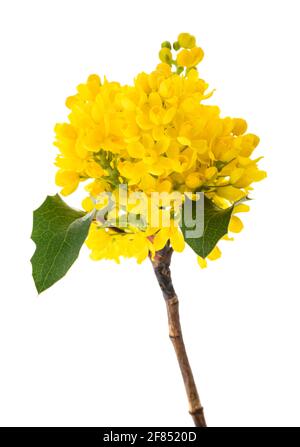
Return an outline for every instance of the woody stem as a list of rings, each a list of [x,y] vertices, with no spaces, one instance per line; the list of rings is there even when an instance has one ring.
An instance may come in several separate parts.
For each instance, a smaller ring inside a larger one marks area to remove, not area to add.
[[[201,404],[191,368],[186,351],[183,339],[180,321],[179,310],[179,304],[177,296],[174,290],[171,277],[170,266],[173,249],[172,249],[168,243],[164,248],[156,253],[153,259],[150,255],[150,258],[156,277],[163,294],[167,308],[169,331],[169,336],[174,347],[184,383],[189,405],[189,411],[196,427],[206,427],[206,423],[203,408]]]

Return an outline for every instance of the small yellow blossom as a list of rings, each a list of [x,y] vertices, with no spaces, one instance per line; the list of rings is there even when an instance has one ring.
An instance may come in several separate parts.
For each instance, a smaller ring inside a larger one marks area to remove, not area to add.
[[[193,190],[201,186],[203,182],[202,182],[200,173],[199,173],[196,172],[188,174],[188,175],[185,180],[185,183],[187,187]]]
[[[183,251],[185,246],[185,242],[182,234],[179,228],[172,221],[170,227],[161,228],[155,236],[153,242],[155,250],[159,250],[163,248],[169,240],[172,247],[174,251],[181,252]]]
[[[199,265],[202,269],[207,268],[207,263],[206,259],[203,258],[199,256],[197,257],[197,261]]]
[[[195,37],[188,33],[180,33],[177,40],[178,40],[179,45],[183,48],[188,49],[194,48],[196,44],[196,40]]]
[[[172,59],[172,54],[170,50],[170,49],[165,47],[160,50],[159,55],[160,60],[164,63],[169,63]]]
[[[207,257],[208,257],[208,259],[212,261],[215,260],[219,259],[221,256],[221,252],[219,248],[217,247],[219,246],[215,246],[215,247]]]
[[[63,170],[59,170],[56,174],[56,178],[55,179],[58,186],[62,187],[61,194],[65,196],[70,194],[75,191],[78,185],[80,180],[79,176],[76,172],[72,171]]]
[[[201,61],[203,58],[204,54],[202,49],[198,47],[193,47],[193,48],[189,50],[187,49],[183,49],[178,53],[177,58],[177,63],[180,67],[181,66],[189,68],[197,66]]]
[[[243,224],[242,222],[237,216],[233,215],[231,218],[229,225],[229,231],[236,233],[237,233],[241,232],[243,228]]]

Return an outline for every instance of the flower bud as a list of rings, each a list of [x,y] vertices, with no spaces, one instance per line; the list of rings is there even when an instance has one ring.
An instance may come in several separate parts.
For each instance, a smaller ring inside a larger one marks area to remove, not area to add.
[[[167,48],[171,50],[172,46],[171,48],[171,43],[169,41],[165,41],[161,44],[161,48]]]
[[[181,47],[178,41],[177,41],[173,43],[173,49],[176,51],[178,51],[180,48]]]
[[[162,62],[165,63],[170,64],[172,60],[172,54],[169,48],[162,48],[159,53],[159,57]]]
[[[247,122],[243,119],[239,118],[235,118],[234,121],[234,126],[232,130],[232,133],[235,135],[241,135],[245,133],[247,129]]]
[[[196,40],[195,37],[188,33],[181,33],[180,35],[179,33],[178,40],[179,44],[182,48],[189,49],[193,48],[196,44]]]

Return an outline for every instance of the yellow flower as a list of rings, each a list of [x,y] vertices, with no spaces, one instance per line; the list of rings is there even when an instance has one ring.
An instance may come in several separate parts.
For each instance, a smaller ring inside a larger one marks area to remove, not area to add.
[[[103,168],[97,163],[93,160],[89,160],[85,165],[85,172],[88,177],[92,178],[96,178],[101,177],[105,175],[105,172]]]
[[[82,206],[85,211],[89,212],[93,210],[95,206],[95,204],[93,200],[92,201],[91,197],[86,197],[82,202]]]
[[[230,233],[242,231],[243,224],[235,214],[248,211],[249,206],[239,201],[249,196],[253,183],[265,179],[266,173],[258,168],[259,158],[251,157],[259,142],[259,137],[247,131],[247,122],[241,118],[222,118],[220,109],[205,102],[213,93],[207,91],[209,85],[200,77],[196,67],[203,58],[203,50],[196,46],[195,37],[187,33],[181,33],[172,48],[179,51],[175,57],[170,43],[165,41],[159,53],[160,62],[154,70],[148,73],[140,72],[128,86],[113,82],[94,74],[79,85],[74,95],[68,97],[66,103],[69,110],[68,121],[55,126],[55,146],[59,151],[55,163],[58,169],[55,180],[64,196],[75,191],[80,182],[89,181],[85,188],[89,195],[82,202],[83,208],[88,212],[94,209],[98,217],[92,225],[87,241],[93,259],[113,259],[118,262],[121,257],[135,257],[139,263],[147,258],[148,253],[160,249],[169,241],[175,251],[182,251],[185,245],[182,233],[176,223],[185,192],[202,191],[218,206],[224,209],[235,205],[229,228]],[[153,193],[178,193],[180,198],[170,205],[163,199],[160,205],[151,206],[141,203],[136,206],[123,202],[115,192],[120,185],[126,187],[129,193],[143,193],[148,200]],[[217,259],[222,252],[217,247],[207,256],[209,260]],[[101,201],[100,197],[103,192],[112,193],[111,199]],[[206,259],[198,258],[199,266],[206,267]],[[128,218],[128,226],[120,224]],[[118,214],[113,226],[113,215]],[[156,223],[151,222],[151,216],[156,219]],[[223,239],[229,239],[227,234]],[[133,215],[136,219],[131,221]]]
[[[72,171],[59,170],[56,175],[55,181],[58,186],[62,187],[61,194],[65,196],[70,194],[75,191],[78,185],[80,180],[79,176],[76,172]]]
[[[241,135],[246,132],[247,128],[247,122],[243,119],[237,118],[233,120],[234,122],[234,126],[232,130],[232,133],[235,135]]]
[[[177,58],[177,63],[180,67],[181,66],[189,68],[197,66],[201,61],[203,58],[204,54],[202,49],[198,47],[194,47],[190,50],[186,49],[183,49],[178,53]]]
[[[149,252],[153,252],[153,247],[151,242],[146,233],[138,232],[140,233],[119,233],[111,229],[100,228],[96,223],[92,223],[86,243],[91,250],[91,259],[95,260],[106,259],[115,260],[118,264],[120,261],[120,257],[135,257],[138,263],[142,262],[148,257]]]
[[[178,40],[180,46],[185,49],[190,49],[196,46],[196,41],[195,37],[188,33],[180,33],[182,34],[179,34],[177,41]]]
[[[169,48],[162,48],[159,53],[159,57],[160,59],[163,63],[167,63],[171,62],[172,58],[172,54]]]
[[[217,247],[219,246],[215,246],[215,247],[208,256],[207,256],[209,260],[214,261],[212,260],[216,260],[220,258],[222,253],[221,252],[219,248]]]
[[[196,172],[188,174],[188,175],[185,180],[185,185],[186,183],[187,187],[193,190],[199,187],[203,184],[200,173],[199,173]]]
[[[217,187],[217,194],[222,197],[232,202],[237,202],[243,198],[246,194],[246,192],[232,186],[227,186],[223,187],[221,185],[218,189]]]
[[[206,259],[203,258],[199,256],[197,257],[197,261],[199,265],[202,269],[207,268],[207,263]]]
[[[153,242],[154,247],[156,251],[161,250],[169,240],[174,251],[181,252],[184,250],[185,244],[183,236],[179,228],[171,220],[171,225],[168,227],[161,228],[155,236]]]
[[[229,231],[236,233],[237,233],[241,232],[243,228],[243,224],[242,222],[237,216],[233,215],[231,218],[229,226]]]
[[[206,169],[205,170],[204,174],[206,179],[209,180],[210,180],[218,174],[218,171],[216,167],[212,166],[213,167],[210,167]]]
[[[137,141],[135,142],[129,143],[128,148],[128,153],[131,157],[136,158],[143,158],[145,154],[145,150],[143,145],[139,142]]]
[[[202,258],[201,256],[197,256],[197,260],[198,264],[201,268],[202,269],[207,268],[207,261],[208,258],[210,261],[214,261],[220,258],[222,254],[218,246],[215,246],[215,247],[206,258]]]

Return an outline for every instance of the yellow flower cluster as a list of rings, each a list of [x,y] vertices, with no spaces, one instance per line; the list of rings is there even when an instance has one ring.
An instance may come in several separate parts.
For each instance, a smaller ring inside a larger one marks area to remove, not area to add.
[[[172,46],[178,56],[174,57],[170,42],[163,42],[159,55],[161,62],[152,73],[139,73],[131,85],[121,85],[117,82],[101,81],[97,75],[90,75],[85,84],[80,84],[75,95],[68,98],[66,104],[70,111],[68,123],[57,124],[55,128],[56,138],[55,144],[60,152],[56,160],[57,167],[56,182],[64,196],[75,191],[80,182],[93,179],[86,187],[89,195],[82,203],[86,211],[104,208],[105,204],[97,205],[97,198],[103,191],[114,192],[121,185],[126,185],[129,192],[141,191],[149,196],[153,191],[170,193],[177,190],[181,193],[202,191],[220,207],[225,208],[247,196],[253,182],[261,180],[267,175],[256,166],[259,159],[251,159],[252,152],[260,141],[256,135],[247,132],[246,121],[240,118],[221,118],[219,107],[206,105],[202,102],[212,95],[207,92],[208,84],[200,78],[196,67],[203,57],[203,50],[196,46],[195,37],[183,32]],[[158,214],[169,213],[171,217],[169,227],[149,225],[147,219],[140,225],[121,228],[118,224],[108,227],[109,212],[102,221],[94,219],[87,241],[93,259],[114,259],[118,261],[120,256],[136,258],[141,263],[151,251],[160,250],[169,239],[174,249],[180,251],[184,249],[184,242],[173,209],[159,206],[155,209]],[[228,230],[239,232],[242,228],[242,223],[234,213]],[[123,207],[116,198],[113,208],[122,214],[131,212],[127,205]],[[215,259],[221,255],[217,246],[208,258]],[[235,212],[247,211],[247,205],[242,204],[235,207]],[[206,260],[198,259],[202,267],[206,265]]]

